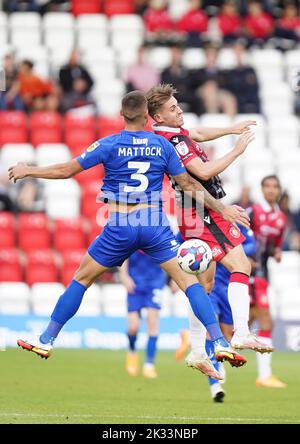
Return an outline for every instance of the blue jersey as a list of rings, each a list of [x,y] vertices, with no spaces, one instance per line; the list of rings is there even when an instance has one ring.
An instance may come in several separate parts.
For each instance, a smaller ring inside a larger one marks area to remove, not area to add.
[[[128,260],[128,272],[136,284],[136,288],[141,289],[162,288],[166,285],[167,278],[166,274],[159,265],[154,262],[153,259],[141,251],[137,251],[131,255]]]
[[[186,171],[171,143],[167,141],[164,137],[149,132],[143,131],[131,132],[124,130],[119,133],[99,140],[90,146],[77,160],[85,170],[101,163],[104,165],[105,173],[102,189],[102,200],[107,201],[107,200],[131,203],[143,203],[141,202],[161,203],[161,195],[164,173],[174,176],[178,175]]]

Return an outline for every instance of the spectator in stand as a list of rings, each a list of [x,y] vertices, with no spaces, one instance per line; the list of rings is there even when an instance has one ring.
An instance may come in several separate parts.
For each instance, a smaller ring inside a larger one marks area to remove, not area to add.
[[[38,11],[39,7],[38,6],[38,1],[40,0],[4,0],[3,5],[3,10],[7,12],[29,12]]]
[[[189,0],[189,9],[179,20],[176,25],[177,31],[184,34],[186,38],[186,46],[194,46],[198,47],[203,45],[203,43],[206,39],[206,35],[208,28],[208,17],[206,13],[201,9],[202,5],[202,0]]]
[[[148,7],[149,0],[135,0],[135,10],[136,14],[143,15],[146,10]]]
[[[293,2],[289,2],[284,8],[282,17],[277,21],[274,36],[288,41],[295,44],[299,42],[300,38],[300,21],[299,12],[297,8]],[[282,43],[278,47],[283,47]],[[288,46],[291,48],[291,45]]]
[[[55,111],[58,107],[58,100],[55,86],[49,81],[43,80],[33,72],[34,63],[29,60],[24,60],[20,65],[18,77],[18,86],[20,95],[25,105],[25,109],[28,111],[39,110],[48,110]]]
[[[243,185],[242,187],[240,196],[237,202],[234,202],[234,204],[241,206],[241,207],[246,209],[251,206],[252,206],[254,202],[251,199],[251,190],[249,186],[247,185]]]
[[[152,66],[145,60],[146,52],[146,48],[147,47],[143,46],[139,48],[137,55],[137,60],[134,64],[129,66],[126,74],[124,79],[127,88],[127,92],[135,90],[140,90],[146,92],[150,90],[154,86],[160,84],[160,73]]]
[[[223,40],[223,43],[231,43],[233,42],[242,35],[242,22],[237,7],[236,2],[232,0],[228,0],[223,5],[220,12],[217,17],[217,26]]]
[[[147,40],[150,42],[154,42],[157,44],[165,44],[175,39],[173,34],[175,26],[168,12],[166,0],[150,0],[149,6],[146,10],[143,17],[144,19],[145,28],[147,32]]]
[[[176,95],[177,100],[183,108],[184,111],[191,112],[195,113],[199,115],[204,111],[202,103],[200,97],[197,96],[193,90],[190,79],[190,71],[182,65],[182,51],[181,47],[177,46],[173,46],[171,49],[172,53],[172,58],[171,65],[162,72],[161,77],[162,82],[167,84],[171,84],[179,91]]]
[[[230,116],[236,115],[237,111],[237,103],[234,95],[224,88],[224,81],[223,72],[219,70],[217,65],[218,49],[215,45],[210,44],[205,47],[206,60],[205,67],[191,73],[191,80],[192,88],[197,89],[203,103],[205,113],[217,113],[222,112]]]
[[[255,0],[249,1],[248,10],[248,14],[245,18],[244,23],[245,30],[248,41],[249,46],[256,45],[261,46],[272,36],[274,27],[274,21],[271,15],[264,11],[260,1]]]
[[[79,52],[74,48],[70,56],[69,62],[59,70],[59,83],[62,89],[63,93],[67,93],[74,92],[74,80],[81,79],[84,83],[84,87],[82,92],[85,94],[89,93],[94,83],[92,78],[90,74],[84,66],[80,64]]]
[[[292,248],[297,250],[300,251],[300,209],[298,209],[298,210],[294,215],[294,224],[295,230],[293,234],[293,237]]]
[[[27,178],[29,179],[24,179],[17,184],[16,191],[16,203],[17,211],[24,212],[39,212],[44,211],[45,207],[43,192],[43,187],[42,182],[36,179],[32,178]]]
[[[297,236],[297,215],[292,212],[290,208],[290,197],[288,192],[284,191],[280,197],[279,206],[280,210],[284,213],[286,217],[286,221],[285,234],[282,248],[283,250],[298,249],[300,248],[300,237]]]
[[[224,73],[224,87],[235,96],[237,103],[237,109],[238,113],[260,113],[261,109],[259,95],[259,88],[258,79],[255,70],[250,66],[246,64],[246,56],[247,58],[245,47],[240,43],[236,43],[233,48],[235,52],[237,64],[235,68],[228,70]]]
[[[11,200],[9,189],[10,187],[10,183],[8,179],[7,169],[4,165],[0,163],[0,211],[7,211],[12,212],[15,210],[15,206],[12,199]]]
[[[68,111],[75,110],[75,108],[78,112],[81,107],[86,113],[89,109],[90,114],[97,114],[97,107],[95,102],[93,98],[90,93],[86,92],[86,83],[83,78],[78,77],[74,79],[72,83],[72,89],[68,92],[64,93],[61,100],[61,111],[64,113]]]
[[[2,92],[0,90],[0,110],[24,110],[24,105],[21,98],[19,94],[19,89],[17,79],[17,74],[18,74],[14,59],[14,58],[11,54],[7,54],[4,58],[3,65],[5,76],[5,86],[6,90]]]

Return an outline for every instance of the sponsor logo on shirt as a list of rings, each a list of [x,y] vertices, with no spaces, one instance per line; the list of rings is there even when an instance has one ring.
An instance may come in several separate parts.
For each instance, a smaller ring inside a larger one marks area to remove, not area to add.
[[[86,151],[89,152],[91,152],[95,150],[100,144],[98,142],[94,142],[93,144],[88,147]]]
[[[175,144],[175,148],[181,156],[183,156],[189,153],[189,149],[187,145],[184,141],[182,141],[176,145]]]

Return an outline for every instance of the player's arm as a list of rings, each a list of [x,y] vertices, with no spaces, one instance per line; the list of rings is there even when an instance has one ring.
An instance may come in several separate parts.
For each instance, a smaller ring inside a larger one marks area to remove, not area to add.
[[[239,135],[246,131],[250,131],[250,126],[258,124],[253,120],[246,120],[231,126],[222,128],[196,128],[189,130],[190,136],[192,139],[198,142],[203,142],[213,140],[228,135]]]
[[[122,265],[120,268],[120,278],[122,283],[125,287],[128,293],[133,293],[134,290],[136,285],[134,281],[129,274],[128,269],[128,258]]]
[[[242,154],[243,154],[248,145],[254,140],[254,134],[250,131],[245,131],[238,139],[233,149],[225,155],[218,159],[212,160],[208,162],[203,162],[199,157],[195,157],[190,160],[186,163],[186,167],[189,172],[200,179],[205,181],[221,173],[228,167]]]
[[[220,214],[226,220],[232,223],[237,223],[247,228],[249,227],[249,218],[244,209],[236,205],[226,206],[219,200],[215,199],[199,182],[194,179],[187,173],[183,173],[172,177],[176,182],[186,194],[188,194],[191,198],[196,200],[199,204],[203,205],[212,210]]]
[[[83,170],[83,168],[77,160],[74,159],[68,162],[42,167],[32,166],[22,162],[18,163],[14,166],[10,167],[8,171],[9,179],[15,182],[20,179],[28,177],[48,179],[66,179],[71,177],[75,175]]]

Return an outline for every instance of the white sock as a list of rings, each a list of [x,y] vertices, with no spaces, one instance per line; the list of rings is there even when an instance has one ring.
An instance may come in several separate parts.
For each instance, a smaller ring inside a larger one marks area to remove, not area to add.
[[[249,334],[249,328],[248,324],[249,320],[250,302],[249,292],[248,285],[244,283],[234,281],[229,283],[228,290],[228,298],[232,313],[235,334],[239,336],[244,336]],[[233,273],[237,275],[241,273]],[[247,275],[241,275],[245,277]]]
[[[257,352],[256,355],[257,359],[257,363],[258,379],[264,379],[270,377],[272,374],[271,362],[272,360],[272,353],[266,353],[262,354]],[[259,340],[270,346],[272,346],[272,340],[271,338],[263,337],[258,337]]]
[[[205,345],[206,339],[206,334],[207,332],[205,327],[195,315],[189,303],[188,306],[188,314],[190,330],[190,334],[191,350],[197,353],[198,354],[202,354],[206,355]]]

